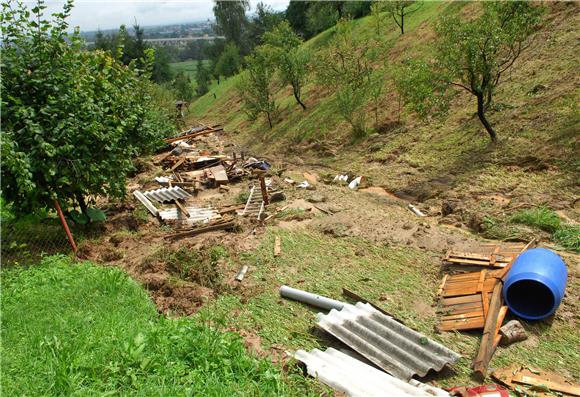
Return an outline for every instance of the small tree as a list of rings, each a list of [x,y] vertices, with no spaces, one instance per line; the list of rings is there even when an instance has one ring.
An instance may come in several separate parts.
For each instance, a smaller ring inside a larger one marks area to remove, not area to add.
[[[402,34],[404,34],[405,17],[415,12],[423,5],[423,1],[408,0],[404,1],[388,1],[384,3],[385,5],[386,11],[388,11],[397,25],[400,29]]]
[[[241,62],[240,54],[238,49],[234,43],[228,43],[219,57],[215,66],[215,74],[219,76],[229,77],[235,75],[239,71]]]
[[[256,120],[261,114],[265,115],[270,128],[272,128],[278,113],[278,109],[273,96],[273,80],[274,68],[272,67],[271,60],[266,50],[262,47],[257,47],[254,54],[246,57],[246,71],[242,74],[238,89],[243,101],[243,108],[250,120]]]
[[[349,21],[342,20],[337,24],[335,35],[327,48],[319,52],[315,65],[318,81],[323,85],[335,92],[337,108],[343,118],[352,126],[355,136],[360,137],[366,134],[365,114],[361,109],[368,101],[370,95],[371,77],[373,72],[372,57],[375,53],[371,44],[353,33]]]
[[[209,91],[209,87],[211,80],[211,73],[209,69],[205,67],[202,60],[198,60],[196,67],[196,93],[199,97],[203,95]]]
[[[19,212],[29,212],[52,205],[55,198],[68,207],[78,205],[87,216],[86,196],[91,195],[104,195],[124,198],[126,173],[133,169],[132,157],[160,146],[163,134],[171,130],[170,119],[172,114],[163,114],[152,101],[149,78],[153,54],[150,49],[146,51],[142,71],[135,69],[134,63],[126,67],[103,51],[84,52],[78,30],[68,35],[66,19],[72,8],[72,1],[67,2],[62,13],[54,14],[49,20],[43,17],[45,4],[41,1],[29,11],[21,2],[14,7],[9,3],[3,4],[1,20],[3,28],[1,97],[2,115],[2,196]]]
[[[302,89],[305,83],[307,75],[309,59],[309,53],[301,48],[302,40],[293,30],[287,21],[283,21],[271,31],[264,34],[263,39],[265,44],[271,52],[271,57],[277,68],[282,81],[284,85],[291,85],[294,97],[297,103],[305,110],[306,106],[302,100]]]
[[[191,79],[181,71],[176,74],[172,85],[178,99],[185,101],[190,101],[193,97],[193,88]]]
[[[435,60],[429,65],[425,62],[410,62],[405,72],[410,78],[403,79],[399,86],[406,101],[422,114],[442,105],[446,106],[448,97],[447,92],[450,87],[458,87],[472,94],[477,99],[477,115],[493,142],[497,142],[497,134],[487,119],[486,113],[490,106],[496,88],[504,75],[514,64],[520,55],[530,44],[530,38],[541,18],[543,8],[524,1],[517,2],[484,2],[482,15],[470,21],[462,21],[457,17],[443,17],[437,27],[439,38],[436,48]]]

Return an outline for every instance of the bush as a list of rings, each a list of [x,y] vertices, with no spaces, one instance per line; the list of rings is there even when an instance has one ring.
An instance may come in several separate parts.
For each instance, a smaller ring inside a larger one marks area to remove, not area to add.
[[[513,223],[517,223],[535,227],[550,233],[556,232],[560,227],[561,221],[558,215],[550,209],[544,206],[520,211],[513,215],[509,220]]]
[[[161,144],[161,137],[173,128],[170,116],[159,109],[152,96],[152,84],[149,80],[153,58],[153,50],[147,50],[140,69],[133,63],[127,67],[103,51],[85,51],[78,30],[70,35],[66,21],[72,9],[72,1],[67,2],[63,12],[49,17],[44,16],[45,4],[41,0],[30,12],[24,4],[3,4],[2,71],[1,89],[2,121],[2,195],[16,212],[29,212],[37,208],[52,207],[54,198],[60,200],[63,207],[79,205],[86,215],[85,195],[106,195],[112,197],[125,197],[125,176],[133,168],[131,158],[153,150]]]
[[[560,229],[555,232],[553,236],[554,241],[563,247],[571,251],[580,252],[580,225],[563,225]]]

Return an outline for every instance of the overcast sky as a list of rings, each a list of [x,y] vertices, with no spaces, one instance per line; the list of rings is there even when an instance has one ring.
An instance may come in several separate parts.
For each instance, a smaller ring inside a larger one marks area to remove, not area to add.
[[[71,26],[80,26],[82,31],[89,31],[99,29],[118,28],[121,24],[132,25],[136,19],[141,26],[163,25],[167,24],[200,21],[206,20],[213,17],[213,1],[209,0],[82,0],[76,0],[69,22]],[[263,0],[264,3],[269,5],[276,10],[285,10],[290,0]],[[49,13],[62,10],[63,0],[46,0]],[[251,0],[252,13],[259,0]],[[30,5],[36,1],[25,1]]]

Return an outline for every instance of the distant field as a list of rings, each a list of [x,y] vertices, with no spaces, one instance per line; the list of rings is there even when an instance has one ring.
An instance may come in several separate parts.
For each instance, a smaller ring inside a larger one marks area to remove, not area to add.
[[[170,66],[172,71],[176,73],[181,71],[188,75],[192,81],[195,81],[196,77],[197,60],[187,60],[187,61],[171,63]],[[209,60],[204,60],[204,66],[208,66],[210,62]]]

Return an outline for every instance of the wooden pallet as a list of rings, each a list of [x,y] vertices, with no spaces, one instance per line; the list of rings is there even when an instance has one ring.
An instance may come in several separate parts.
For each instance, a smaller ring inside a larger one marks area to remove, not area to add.
[[[443,261],[464,265],[477,265],[487,267],[480,271],[463,273],[452,275],[448,274],[444,276],[438,292],[440,307],[439,311],[440,315],[437,330],[442,331],[479,329],[484,327],[488,312],[492,293],[497,285],[507,273],[514,259],[531,245],[533,241],[527,244],[511,244],[497,245],[486,244],[482,246],[482,253],[470,253],[448,252]],[[451,258],[456,258],[463,262],[452,262]]]
[[[437,329],[440,331],[463,330],[483,328],[490,301],[490,295],[498,281],[499,272],[483,270],[479,272],[466,273],[455,275],[446,275],[440,288],[440,319]]]
[[[516,258],[526,247],[522,244],[516,244],[492,245],[486,244],[481,247],[481,252],[470,252],[448,251],[443,259],[444,262],[456,265],[479,266],[490,268],[504,268]]]

